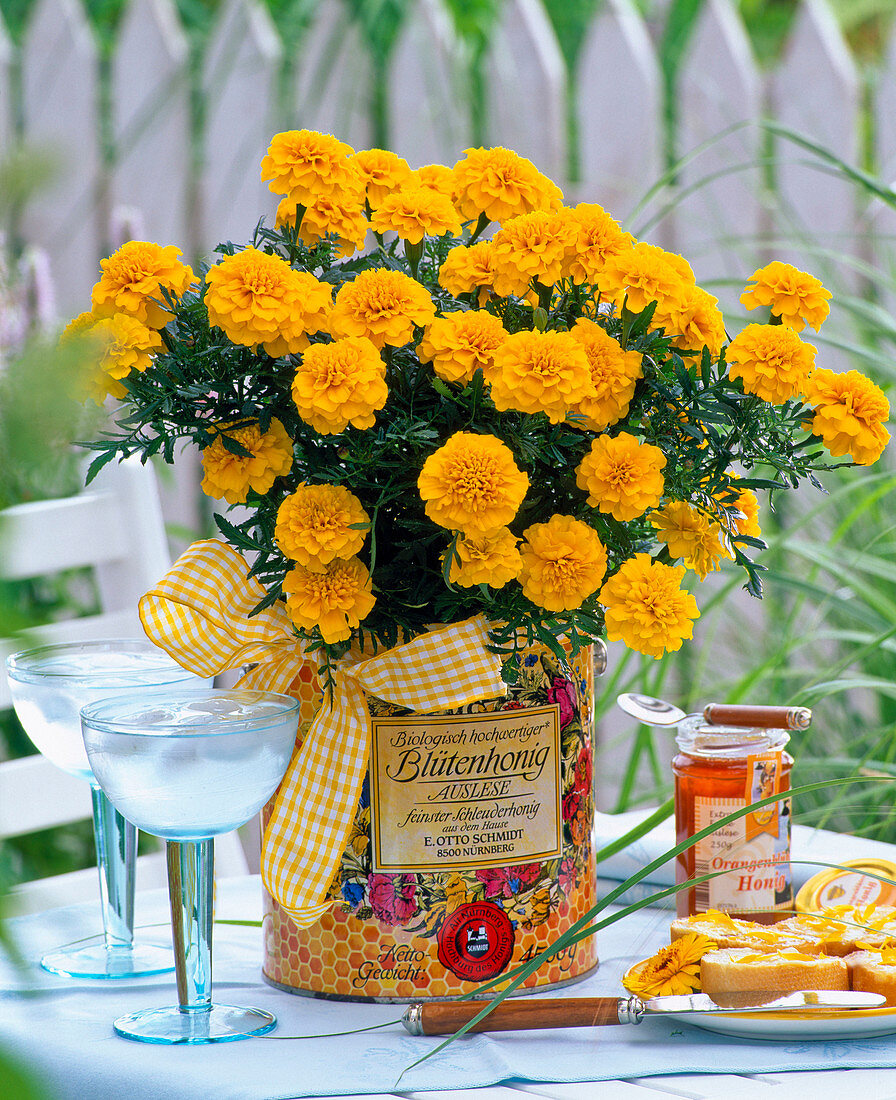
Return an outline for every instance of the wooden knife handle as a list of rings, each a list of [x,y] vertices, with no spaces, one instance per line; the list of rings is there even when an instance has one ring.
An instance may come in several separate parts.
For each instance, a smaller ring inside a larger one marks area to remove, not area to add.
[[[521,999],[508,998],[499,1004],[485,1017],[471,1028],[472,1032],[500,1031],[574,1027],[616,1024],[621,1023],[619,1011],[620,1001],[617,997],[591,997],[587,998]],[[411,1006],[405,1016],[405,1027],[414,1034],[436,1035],[453,1033],[479,1013],[488,1003],[481,1001],[454,1001],[450,1002],[427,1002]]]

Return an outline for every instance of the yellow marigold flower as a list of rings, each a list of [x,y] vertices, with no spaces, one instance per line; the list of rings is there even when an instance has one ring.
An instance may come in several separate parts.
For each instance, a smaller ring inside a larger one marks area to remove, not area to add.
[[[585,427],[593,431],[601,431],[615,423],[625,415],[634,394],[637,382],[643,376],[642,357],[638,351],[624,351],[618,342],[599,324],[586,318],[580,318],[570,331],[570,335],[582,345],[589,361],[594,394],[582,400],[574,410],[584,418]]]
[[[761,532],[759,521],[759,500],[755,492],[749,489],[738,489],[737,484],[740,475],[728,470],[727,475],[732,481],[729,492],[715,495],[712,501],[719,517],[720,526],[732,533],[760,538]]]
[[[362,271],[353,282],[344,284],[337,294],[329,320],[330,330],[334,336],[365,336],[381,349],[386,345],[401,347],[412,339],[415,326],[426,326],[435,315],[435,307],[429,294],[418,282],[402,272],[381,268]]]
[[[577,468],[577,485],[588,493],[588,503],[622,521],[634,519],[659,503],[664,490],[664,480],[662,471],[666,464],[665,455],[658,447],[641,442],[631,434],[623,432],[613,438],[603,435],[594,440],[590,450]]]
[[[759,500],[755,492],[749,489],[745,489],[740,491],[734,505],[738,514],[735,520],[736,533],[757,538],[761,537],[761,528],[759,522]]]
[[[92,312],[85,312],[70,322],[60,339],[87,338],[96,352],[90,358],[95,367],[89,380],[90,395],[97,404],[102,404],[107,394],[119,399],[126,395],[127,389],[119,381],[135,371],[143,373],[152,363],[154,354],[164,349],[159,332],[146,326],[131,315],[120,313],[98,318]]]
[[[485,311],[452,311],[434,319],[427,327],[416,351],[422,362],[432,362],[434,371],[439,377],[451,382],[466,382],[471,380],[476,370],[480,368],[488,379],[493,365],[494,352],[508,336],[499,318]]]
[[[522,568],[522,560],[518,547],[518,541],[506,526],[488,534],[465,535],[457,541],[449,573],[450,582],[467,588],[482,584],[498,589],[518,577]]]
[[[471,246],[461,245],[451,249],[440,267],[439,276],[439,284],[454,296],[479,290],[479,304],[482,305],[489,292],[494,288],[494,247],[491,241],[484,241]]]
[[[663,327],[668,335],[672,336],[671,345],[686,350],[699,350],[706,346],[713,358],[718,357],[727,338],[723,314],[718,307],[718,299],[696,285],[681,284],[679,291],[664,299],[653,316],[651,328]]]
[[[200,487],[209,496],[216,499],[225,499],[229,504],[245,503],[250,489],[259,494],[264,494],[271,488],[276,478],[288,474],[293,462],[293,442],[280,421],[272,419],[268,430],[262,433],[257,423],[235,428],[228,422],[215,425],[216,437],[202,452],[201,458],[204,476]],[[223,435],[239,444],[249,454],[243,455],[233,453],[224,446]]]
[[[373,229],[381,233],[393,231],[402,239],[414,244],[421,242],[426,235],[438,237],[448,233],[459,235],[462,230],[461,221],[450,200],[444,195],[429,188],[408,186],[384,197],[372,213],[370,223]]]
[[[882,390],[863,374],[854,370],[838,373],[825,369],[816,369],[809,376],[803,388],[808,403],[816,407],[810,429],[815,435],[820,436],[832,456],[837,457],[849,453],[858,465],[868,465],[878,460],[890,438],[889,431],[883,426],[889,417],[889,403]]]
[[[410,181],[412,172],[406,160],[387,150],[374,148],[355,152],[351,159],[363,183],[368,203],[373,210],[377,209],[386,197]]]
[[[701,987],[700,974],[700,962],[705,953],[716,948],[715,942],[705,936],[695,933],[687,933],[655,954],[641,967],[623,977],[623,984],[628,991],[644,998],[668,995],[683,995],[699,991]]]
[[[828,301],[832,296],[817,278],[781,261],[774,261],[752,273],[740,300],[747,309],[763,306],[769,307],[772,314],[780,318],[783,324],[800,333],[808,322],[817,332],[830,312]]]
[[[639,313],[655,300],[661,304],[667,299],[680,294],[683,285],[694,284],[695,278],[690,267],[682,257],[655,246],[640,242],[631,248],[609,257],[606,261],[598,283],[601,292],[621,306],[624,299],[628,297],[627,308],[635,313]]]
[[[123,313],[133,316],[148,327],[158,329],[164,327],[172,315],[164,299],[163,290],[176,297],[182,296],[194,281],[194,274],[191,268],[177,259],[182,251],[174,246],[165,246],[143,241],[129,241],[99,264],[103,274],[92,290],[92,312],[97,316]]]
[[[358,498],[343,486],[330,484],[312,485],[303,482],[283,500],[278,510],[274,537],[277,544],[285,556],[314,571],[318,571],[335,559],[347,559],[356,555],[362,547],[367,533],[360,525],[369,525],[370,519]]]
[[[605,620],[608,640],[621,641],[630,649],[658,659],[664,652],[680,649],[683,640],[693,637],[693,622],[700,614],[692,594],[680,589],[685,570],[684,566],[669,566],[652,560],[648,554],[640,553],[623,563],[618,572],[603,585],[598,598],[605,608]]]
[[[451,168],[441,164],[430,164],[412,171],[410,179],[417,185],[437,191],[445,195],[453,201],[453,194],[454,176]]]
[[[363,183],[356,168],[349,159],[353,151],[351,147],[328,134],[303,129],[281,132],[274,136],[261,163],[261,180],[269,182],[269,189],[276,194],[288,195],[302,205],[312,204],[319,196],[363,193]]]
[[[574,244],[566,262],[564,274],[568,275],[576,283],[598,283],[608,259],[632,248],[634,243],[632,235],[621,230],[618,223],[598,204],[580,203],[569,212],[568,216],[576,233]]]
[[[490,221],[505,222],[513,217],[533,211],[554,209],[562,204],[562,194],[557,186],[539,171],[532,162],[505,148],[497,147],[489,149],[472,148],[465,151],[465,157],[453,166],[453,187],[460,213],[466,219],[473,220],[484,214]]]
[[[369,225],[357,196],[326,195],[320,196],[303,208],[304,213],[299,227],[299,237],[306,246],[312,247],[328,236],[335,236],[337,240],[337,254],[341,257],[349,256],[364,246]],[[299,203],[287,195],[278,205],[275,223],[277,227],[296,224]]]
[[[530,526],[522,533],[526,540],[521,550],[523,566],[520,579],[524,595],[536,605],[549,611],[574,610],[599,588],[607,569],[606,549],[595,531],[587,524],[570,516],[555,514],[547,522]]]
[[[206,281],[208,288],[205,299],[210,323],[221,328],[229,339],[237,344],[250,347],[262,345],[269,354],[275,357],[298,352],[308,344],[306,333],[324,329],[331,300],[331,288],[308,273],[293,270],[286,261],[249,246],[242,251],[226,257],[208,271]]]
[[[590,363],[583,345],[569,333],[553,332],[521,331],[508,337],[494,353],[494,369],[491,379],[491,395],[497,409],[501,411],[512,409],[527,413],[545,413],[554,424],[566,419],[567,412],[594,394]]]
[[[659,540],[664,542],[673,558],[682,560],[684,565],[693,570],[703,581],[708,573],[718,568],[720,559],[731,556],[724,544],[722,527],[703,513],[682,501],[668,502],[665,507],[652,513],[650,519],[653,526],[657,531]]]
[[[376,601],[372,593],[372,582],[368,570],[356,556],[346,560],[333,560],[321,571],[313,571],[299,564],[286,575],[282,585],[286,598],[287,609],[294,623],[302,629],[309,631],[318,628],[324,641],[328,643],[346,640],[373,608]]]
[[[493,251],[494,288],[501,295],[523,295],[528,289],[532,278],[546,286],[552,285],[562,277],[566,260],[576,238],[576,227],[565,215],[564,210],[550,211],[539,210],[528,214],[518,216],[506,222],[492,239]]]
[[[813,368],[816,349],[799,338],[793,330],[785,326],[750,324],[729,344],[727,355],[729,366],[729,376],[733,379],[741,378],[745,392],[755,394],[769,403],[781,404],[803,392],[806,381]]]
[[[448,439],[445,444],[427,458],[418,477],[418,486],[428,517],[439,526],[473,536],[493,533],[513,520],[529,486],[528,476],[517,468],[512,451],[496,436],[457,432]]]
[[[320,343],[309,346],[298,364],[292,386],[292,396],[302,419],[321,434],[338,434],[350,424],[359,429],[371,428],[375,422],[374,413],[385,405],[388,395],[385,379],[385,365],[376,346],[367,337],[345,337],[328,344]]]

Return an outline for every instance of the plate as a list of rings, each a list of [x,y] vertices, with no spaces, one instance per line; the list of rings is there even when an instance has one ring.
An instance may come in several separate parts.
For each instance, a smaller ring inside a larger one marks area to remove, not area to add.
[[[652,1015],[652,1019],[665,1018],[723,1035],[784,1042],[799,1040],[861,1039],[888,1035],[896,1032],[896,1008],[889,1007],[884,1009],[862,1010],[811,1016],[807,1013],[792,1012],[740,1014],[697,1013]]]
[[[715,1033],[737,1037],[785,1042],[797,1040],[863,1039],[896,1033],[896,1007],[889,1006],[884,1008],[841,1012],[798,1012],[794,1011],[726,1014],[691,1012],[679,1014],[650,1014],[649,1019],[664,1019],[698,1027]],[[634,974],[650,960],[642,960],[629,968],[625,975]]]

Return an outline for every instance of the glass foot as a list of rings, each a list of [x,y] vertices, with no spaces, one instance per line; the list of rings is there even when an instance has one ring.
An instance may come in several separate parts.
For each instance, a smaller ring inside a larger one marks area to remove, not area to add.
[[[214,1004],[207,1009],[182,1009],[176,1006],[147,1010],[121,1017],[114,1022],[114,1031],[123,1037],[140,1042],[163,1044],[199,1044],[232,1041],[265,1034],[276,1026],[276,1018],[268,1012],[256,1009]]]
[[[122,979],[168,972],[174,970],[174,956],[171,948],[153,944],[139,943],[129,947],[121,946],[106,947],[104,941],[62,949],[46,954],[41,960],[41,967],[51,973],[64,976],[102,980],[107,979]]]

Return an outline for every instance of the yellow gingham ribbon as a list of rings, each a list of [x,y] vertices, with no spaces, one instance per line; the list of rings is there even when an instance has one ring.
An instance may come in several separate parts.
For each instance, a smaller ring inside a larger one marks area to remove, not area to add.
[[[262,873],[267,889],[301,927],[312,925],[330,906],[324,900],[345,848],[367,769],[370,741],[370,722],[365,693],[417,712],[450,709],[505,694],[499,658],[487,651],[488,633],[485,618],[479,616],[423,634],[408,643],[364,660],[345,658],[335,666],[333,704],[321,706],[277,793],[263,841]],[[247,577],[246,561],[226,543],[208,540],[190,546],[159,584],[139,600],[140,617],[147,635],[189,670],[208,677],[250,662],[258,664],[236,686],[286,692],[306,655],[306,647],[295,635],[285,607],[279,602],[249,619],[249,612],[262,598],[265,590],[256,579]]]

